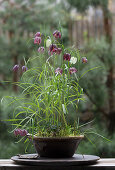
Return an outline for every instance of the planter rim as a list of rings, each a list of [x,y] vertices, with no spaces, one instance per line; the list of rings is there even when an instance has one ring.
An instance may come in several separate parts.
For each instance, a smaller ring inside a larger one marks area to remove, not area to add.
[[[28,139],[29,138],[33,138],[35,140],[39,139],[43,140],[41,139],[46,140],[58,140],[69,139],[67,140],[72,139],[80,139],[84,138],[84,135],[76,136],[69,136],[55,137],[41,137],[33,135],[33,137],[31,134],[27,134]]]

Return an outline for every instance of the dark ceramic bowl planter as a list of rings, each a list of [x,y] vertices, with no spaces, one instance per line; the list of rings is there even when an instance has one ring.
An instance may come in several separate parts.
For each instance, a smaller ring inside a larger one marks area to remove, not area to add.
[[[36,150],[40,157],[57,158],[63,158],[72,157],[74,154],[80,142],[84,137],[83,135],[79,136],[71,137],[35,137],[37,136],[32,137],[31,135],[28,135],[28,137],[31,141],[32,140]]]

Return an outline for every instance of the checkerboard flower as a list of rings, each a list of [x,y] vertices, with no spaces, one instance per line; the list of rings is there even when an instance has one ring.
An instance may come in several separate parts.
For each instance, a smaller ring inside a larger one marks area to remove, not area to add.
[[[51,43],[51,39],[47,39],[46,42],[46,46],[47,48],[50,47]]]
[[[37,45],[41,44],[41,37],[37,37],[37,35],[34,39],[34,44],[39,44]]]
[[[35,35],[35,37],[41,37],[41,33],[39,32],[38,31]]]
[[[70,61],[71,57],[71,54],[67,53],[66,52],[63,56],[63,59],[66,60]]]
[[[57,30],[56,29],[53,33],[53,35],[57,40],[57,38],[61,38],[61,32]]]
[[[82,57],[82,63],[87,63],[88,61],[86,57]]]
[[[17,63],[15,66],[14,64],[13,71],[16,72],[19,70],[19,65]]]
[[[25,66],[22,66],[22,72],[24,72],[28,70],[29,69]]]
[[[71,57],[70,62],[71,64],[75,64],[77,62],[77,58],[75,57]]]
[[[14,130],[14,135],[16,136],[20,136],[18,135],[22,136],[22,137],[27,135],[28,134],[27,130],[23,129],[18,129],[20,128]]]
[[[70,68],[69,69],[70,74],[76,73],[77,71],[78,70],[74,67]]]

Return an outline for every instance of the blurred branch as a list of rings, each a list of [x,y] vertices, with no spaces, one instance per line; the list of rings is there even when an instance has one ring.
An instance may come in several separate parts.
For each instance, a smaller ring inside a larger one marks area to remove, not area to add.
[[[4,1],[0,1],[0,5],[3,5],[1,4],[7,0],[2,0]]]
[[[2,85],[4,84],[0,82],[0,86],[1,86],[5,89],[6,89],[5,85]]]
[[[98,111],[102,112],[105,116],[106,117],[108,118],[108,114],[104,109],[100,108],[90,94],[86,92],[85,88],[84,90],[84,93],[87,95],[90,100],[96,107]]]

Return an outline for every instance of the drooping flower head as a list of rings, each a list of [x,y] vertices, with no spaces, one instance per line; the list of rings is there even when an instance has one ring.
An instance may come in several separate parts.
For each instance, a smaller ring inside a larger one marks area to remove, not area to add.
[[[72,74],[77,72],[77,69],[75,67],[72,67],[69,69],[69,73]]]
[[[56,38],[61,38],[61,32],[60,32],[57,30],[56,29],[53,33],[53,36]]]
[[[14,135],[17,136],[20,134],[20,129],[16,129],[15,131],[14,129]]]
[[[37,32],[34,37],[41,37],[41,33],[39,32]]]
[[[41,37],[37,37],[37,35],[34,39],[34,44],[38,44],[38,46],[41,42]]]
[[[51,39],[50,38],[46,40],[46,46],[47,48],[50,47],[51,43]]]
[[[75,57],[71,57],[70,62],[71,64],[75,64],[77,62],[77,58]]]
[[[62,49],[60,48],[55,48],[51,51],[56,54],[60,54],[62,51]]]
[[[87,63],[88,61],[86,57],[82,57],[82,63]]]
[[[55,44],[51,44],[49,49],[50,51],[51,52],[56,49],[57,49],[57,46]]]
[[[62,69],[58,67],[55,71],[56,74],[60,74],[61,75],[63,71],[62,70]]]
[[[68,53],[65,53],[63,57],[64,60],[66,60],[70,61],[71,57],[72,56]]]
[[[29,69],[25,66],[22,66],[22,72],[24,72],[28,70]]]
[[[44,47],[39,47],[38,50],[39,53],[44,53],[44,49],[45,51]]]
[[[26,131],[28,130],[22,129],[20,132],[20,136],[26,136],[28,132]]]
[[[49,56],[50,54],[53,55],[54,53],[59,55],[62,51],[62,49],[60,48],[56,48],[58,47],[54,44],[51,44],[49,50]]]
[[[49,53],[48,51],[49,55],[53,55],[53,52],[54,54],[57,50],[57,46],[55,44],[51,44],[49,48]]]
[[[19,65],[14,65],[13,70],[15,72],[17,72],[19,69]]]
[[[21,136],[26,136],[28,132],[26,131],[28,130],[22,129],[15,129],[14,132],[15,137],[16,136],[20,135]]]

